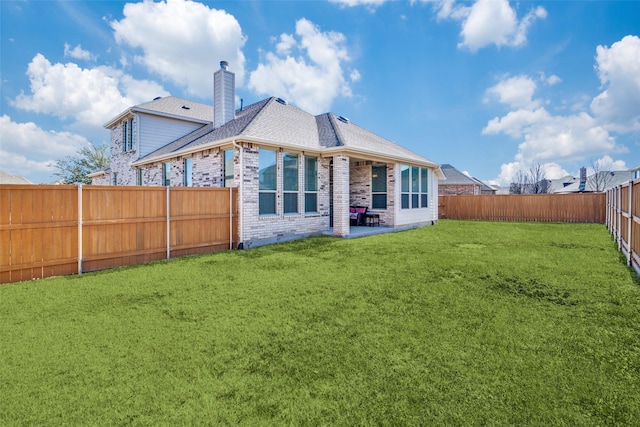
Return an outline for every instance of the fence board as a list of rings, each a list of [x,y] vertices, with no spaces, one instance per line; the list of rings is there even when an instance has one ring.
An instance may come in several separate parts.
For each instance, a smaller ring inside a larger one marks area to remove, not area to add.
[[[237,190],[226,188],[170,188],[168,193],[166,187],[137,187],[83,186],[79,190],[77,186],[0,185],[0,284],[51,276],[72,274],[84,271],[91,271],[157,260],[177,256],[229,249],[237,240]],[[171,207],[170,234],[167,238],[167,193]],[[174,250],[167,250],[167,239]],[[81,197],[81,212],[79,208],[79,193]]]
[[[439,218],[499,221],[573,222],[598,223],[605,223],[606,217],[606,197],[604,193],[586,193],[582,194],[548,194],[526,195],[457,195],[439,196]]]
[[[640,179],[626,184],[618,186],[607,191],[607,225],[610,232],[616,241],[619,249],[625,256],[627,260],[627,264],[635,269],[636,273],[640,276],[640,256],[638,252],[640,249]]]

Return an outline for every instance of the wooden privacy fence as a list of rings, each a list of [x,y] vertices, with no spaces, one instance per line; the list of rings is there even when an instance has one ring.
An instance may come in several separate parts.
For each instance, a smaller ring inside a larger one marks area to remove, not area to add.
[[[640,256],[638,252],[640,249],[640,179],[626,184],[615,187],[606,192],[606,224],[618,244],[618,249],[623,252],[627,260],[627,264],[633,268],[639,276],[640,274]]]
[[[581,193],[579,194],[543,194],[521,195],[465,195],[439,196],[439,218],[500,221],[570,222],[583,223],[604,223],[606,214],[605,209],[605,193]]]
[[[0,283],[5,283],[86,272],[192,254],[204,253],[233,248],[237,240],[237,189],[228,188],[77,186],[0,185]]]

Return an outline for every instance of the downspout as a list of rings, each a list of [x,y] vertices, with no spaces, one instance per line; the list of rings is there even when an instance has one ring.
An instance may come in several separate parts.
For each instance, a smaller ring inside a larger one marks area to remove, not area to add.
[[[242,202],[243,192],[243,177],[244,173],[243,164],[243,147],[237,143],[235,139],[232,142],[233,147],[238,149],[239,153],[239,166],[240,170],[239,175],[238,190],[237,194],[238,202],[238,247],[243,246],[244,241],[243,236],[243,206]]]

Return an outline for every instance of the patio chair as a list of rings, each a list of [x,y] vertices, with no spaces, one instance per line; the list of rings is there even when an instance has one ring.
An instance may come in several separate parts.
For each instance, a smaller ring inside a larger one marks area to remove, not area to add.
[[[358,226],[365,225],[365,217],[368,207],[350,207],[349,215],[350,221],[350,226]]]

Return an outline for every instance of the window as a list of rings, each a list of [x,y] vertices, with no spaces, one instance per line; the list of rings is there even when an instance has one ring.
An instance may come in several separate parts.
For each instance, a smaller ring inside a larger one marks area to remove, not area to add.
[[[265,149],[260,149],[258,157],[259,157],[259,215],[274,214],[276,213],[276,200],[277,180],[276,151]]]
[[[401,165],[401,209],[408,209],[410,206],[410,198],[409,200],[410,194],[410,170],[409,166],[405,165]]]
[[[166,186],[170,186],[171,168],[171,164],[168,162],[163,164],[163,185]]]
[[[371,180],[372,196],[372,209],[387,209],[387,188],[386,169],[386,165],[381,165],[379,166],[372,166],[372,176]]]
[[[135,119],[131,118],[123,122],[123,152],[132,151],[134,148],[134,143],[133,139],[134,133],[133,129],[134,127],[134,120]]]
[[[428,170],[425,168],[421,168],[414,166],[401,165],[401,209],[411,209],[424,208],[428,207]]]
[[[118,173],[117,172],[113,172],[112,177],[112,184],[113,186],[117,186],[118,184],[117,177]]]
[[[305,212],[317,212],[317,191],[318,187],[317,183],[318,163],[316,157],[305,157]]]
[[[298,154],[284,153],[283,158],[284,180],[283,187],[284,209],[284,213],[298,213]]]
[[[144,170],[143,168],[139,168],[137,171],[137,185],[141,186],[144,185]]]
[[[224,150],[224,187],[234,187],[234,150]]]
[[[183,185],[186,187],[190,187],[193,185],[192,178],[192,158],[187,158],[185,159],[184,160],[184,166]]]
[[[420,168],[420,183],[421,191],[420,189],[421,201],[421,207],[424,208],[428,207],[428,170],[425,168]]]

